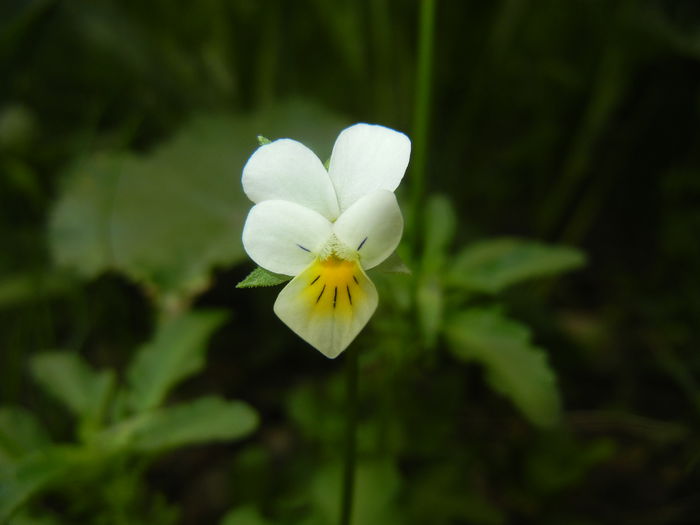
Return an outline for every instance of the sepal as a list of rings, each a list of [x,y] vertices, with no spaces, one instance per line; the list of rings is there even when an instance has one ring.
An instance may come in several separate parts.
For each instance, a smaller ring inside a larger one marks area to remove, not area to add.
[[[257,267],[244,279],[236,285],[236,288],[245,288],[268,287],[275,286],[287,282],[293,278],[289,276],[272,272],[260,267]]]

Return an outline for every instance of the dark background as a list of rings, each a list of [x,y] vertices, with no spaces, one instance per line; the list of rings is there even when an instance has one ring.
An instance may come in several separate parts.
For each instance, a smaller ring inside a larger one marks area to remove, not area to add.
[[[428,192],[447,194],[458,213],[455,246],[496,235],[515,235],[579,247],[587,256],[587,266],[544,287],[516,287],[504,295],[511,314],[532,326],[536,341],[546,348],[564,399],[564,421],[558,430],[538,431],[484,384],[479,369],[454,365],[439,342],[431,358],[404,359],[386,376],[372,367],[363,396],[367,418],[378,417],[376,397],[394,391],[399,431],[413,442],[392,456],[400,479],[397,495],[407,514],[400,523],[695,524],[700,507],[699,452],[700,362],[696,329],[700,318],[700,164],[698,145],[700,98],[700,3],[695,1],[505,0],[490,2],[437,1],[427,176]],[[71,425],[33,384],[25,369],[32,354],[57,347],[78,351],[94,365],[122,370],[136,346],[148,337],[156,316],[147,294],[119,269],[68,279],[66,285],[43,287],[65,269],[54,263],[47,225],[74,162],[96,151],[128,151],[147,155],[199,115],[224,115],[236,121],[265,110],[274,119],[279,106],[311,104],[340,123],[377,122],[412,134],[419,5],[408,1],[115,1],[1,0],[0,13],[0,402],[35,410],[57,441],[72,439]],[[145,474],[148,486],[180,509],[186,523],[211,523],[234,506],[254,505],[274,523],[301,523],[294,501],[320,463],[342,450],[327,434],[307,435],[288,406],[299,390],[335,391],[341,362],[324,360],[275,320],[271,307],[277,290],[235,290],[253,265],[241,257],[216,267],[212,285],[194,301],[195,307],[218,307],[232,312],[231,320],[212,337],[206,371],[183,385],[177,397],[212,392],[246,400],[261,413],[261,429],[244,443],[187,449],[160,458]],[[275,135],[263,126],[249,126],[247,143],[232,135],[231,145],[244,159],[254,150],[257,133]],[[34,502],[60,513],[64,503]],[[229,167],[231,180],[239,179],[242,164]],[[320,138],[327,155],[335,136]],[[400,197],[408,196],[410,170]]]

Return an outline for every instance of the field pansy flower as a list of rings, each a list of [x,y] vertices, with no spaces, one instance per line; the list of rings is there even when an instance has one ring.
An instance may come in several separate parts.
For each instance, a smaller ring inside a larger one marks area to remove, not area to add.
[[[274,306],[275,313],[294,332],[329,358],[335,358],[352,342],[376,310],[378,299],[376,288],[365,272],[387,259],[396,249],[403,231],[403,220],[394,192],[403,177],[409,161],[411,143],[406,135],[379,125],[356,124],[341,132],[335,143],[327,170],[317,156],[303,144],[290,139],[281,139],[259,147],[244,166],[242,180],[243,190],[255,204],[249,213],[243,231],[243,244],[246,251],[257,264],[268,271],[294,277],[279,294]]]

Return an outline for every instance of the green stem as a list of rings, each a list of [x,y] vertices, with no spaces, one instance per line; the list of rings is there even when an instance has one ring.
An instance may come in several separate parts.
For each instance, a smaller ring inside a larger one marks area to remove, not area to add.
[[[425,178],[428,134],[430,115],[431,85],[436,0],[420,0],[418,58],[416,76],[416,88],[414,107],[412,176],[411,199],[412,224],[410,231],[413,250],[416,249],[419,232],[418,227],[421,222],[421,212],[422,202],[425,191]]]
[[[358,349],[352,349],[346,355],[346,383],[347,393],[345,451],[345,457],[341,498],[341,504],[340,525],[351,525],[355,480],[357,416],[358,382]]]

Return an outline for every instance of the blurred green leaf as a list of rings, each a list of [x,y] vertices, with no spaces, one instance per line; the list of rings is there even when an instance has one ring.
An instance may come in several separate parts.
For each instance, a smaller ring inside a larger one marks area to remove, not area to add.
[[[33,357],[31,361],[31,371],[34,378],[47,392],[65,405],[78,418],[89,420],[98,420],[114,385],[114,375],[112,371],[97,372],[84,362],[78,354],[71,352],[46,352]]]
[[[127,154],[98,154],[93,157],[79,161],[70,171],[65,189],[54,207],[50,225],[49,238],[54,257],[59,264],[75,268],[82,276],[93,277],[113,265],[111,250],[113,234],[111,228],[115,221],[111,216],[120,173],[126,170],[133,161]]]
[[[328,150],[342,124],[337,117],[313,105],[296,102],[245,117],[208,116],[195,119],[177,135],[145,157],[127,153],[106,153],[94,155],[78,162],[69,170],[65,188],[51,214],[50,239],[53,256],[58,264],[74,268],[84,277],[92,277],[110,268],[120,271],[144,285],[164,308],[180,309],[193,296],[208,287],[212,267],[233,264],[245,258],[241,242],[241,233],[245,217],[251,205],[241,189],[240,176],[244,163],[255,147],[257,133],[263,131],[270,136],[289,136],[303,142],[308,137],[308,145],[324,143],[323,152]]]
[[[545,352],[531,343],[530,331],[526,326],[507,318],[499,310],[474,308],[458,313],[448,321],[446,331],[450,343],[450,347],[455,356],[466,361],[477,361],[485,367],[488,381],[494,389],[508,397],[530,421],[539,426],[550,426],[556,423],[560,416],[560,398],[554,374],[547,361]]]
[[[271,525],[271,522],[262,517],[258,509],[252,506],[247,506],[239,508],[230,511],[226,514],[220,523],[220,525]]]
[[[266,287],[275,286],[291,280],[293,277],[271,272],[260,267],[257,267],[242,281],[237,284],[235,288],[243,288]]]
[[[146,452],[164,450],[192,444],[238,439],[252,432],[257,427],[258,419],[256,412],[248,405],[240,401],[229,401],[216,397],[205,397],[190,402],[159,409],[149,413],[140,414],[120,424],[116,430],[116,435],[119,440],[125,436],[131,449]]]
[[[581,252],[571,247],[547,245],[539,242],[513,238],[500,238],[477,242],[463,249],[454,260],[450,268],[448,279],[451,284],[471,290],[488,293],[498,293],[507,287],[528,279],[556,274],[583,266],[585,259]]]
[[[248,203],[242,192],[236,171],[243,161],[246,149],[234,145],[249,143],[242,128],[229,119],[211,117],[196,120],[178,135],[148,156],[140,157],[128,153],[104,154],[84,159],[70,170],[67,188],[53,210],[50,233],[52,249],[57,263],[75,268],[89,278],[109,268],[120,270],[133,279],[144,284],[163,302],[184,300],[206,287],[212,266],[232,264],[243,258],[240,234]]]
[[[51,442],[45,430],[33,413],[20,407],[0,407],[0,465],[11,458],[16,458],[44,447]]]
[[[58,480],[64,478],[71,470],[75,469],[80,457],[80,453],[77,449],[68,447],[51,447],[43,451],[34,453],[25,457],[7,469],[0,469],[0,523],[4,522],[15,510],[32,496]]]
[[[215,311],[195,311],[161,322],[153,340],[140,348],[129,367],[127,373],[127,379],[130,390],[129,395],[129,406],[136,412],[152,409],[160,405],[172,387],[184,379],[199,371],[204,367],[206,346],[211,335],[226,319],[226,313]]]

